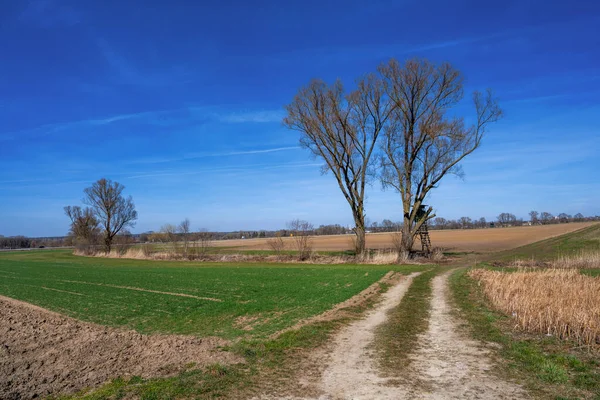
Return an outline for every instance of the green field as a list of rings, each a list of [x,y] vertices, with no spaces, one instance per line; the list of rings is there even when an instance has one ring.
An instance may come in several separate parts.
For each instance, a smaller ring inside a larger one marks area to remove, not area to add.
[[[69,250],[0,252],[0,294],[24,301],[83,320],[111,326],[123,326],[145,333],[174,333],[221,337],[231,339],[242,336],[265,337],[293,324],[297,321],[322,312],[362,291],[392,269],[407,273],[420,267],[338,265],[250,264],[228,264],[152,261],[94,258],[73,256]]]

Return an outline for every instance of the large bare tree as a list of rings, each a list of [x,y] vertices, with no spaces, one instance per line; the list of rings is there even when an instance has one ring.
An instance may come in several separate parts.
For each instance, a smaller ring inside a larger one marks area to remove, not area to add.
[[[411,251],[418,230],[422,224],[435,216],[432,207],[424,207],[424,202],[431,189],[435,188],[443,177],[448,174],[462,175],[459,162],[479,147],[487,127],[501,117],[502,113],[489,89],[485,95],[476,91],[473,95],[475,114],[474,123],[467,127],[463,118],[448,112],[463,99],[463,79],[461,73],[445,62],[437,66],[425,60],[415,59],[407,61],[403,66],[394,59],[378,68],[384,83],[385,92],[393,106],[393,112],[383,136],[380,177],[384,188],[391,187],[400,193],[403,209],[402,250]]]
[[[390,104],[386,101],[383,83],[377,75],[369,75],[357,82],[357,89],[346,94],[342,83],[338,80],[331,86],[320,80],[314,80],[299,90],[292,103],[286,106],[287,116],[283,122],[287,127],[301,132],[300,144],[311,151],[313,155],[324,160],[323,173],[331,171],[351,209],[355,225],[356,242],[355,246],[357,255],[362,256],[365,250],[365,187],[369,178],[370,167],[378,138],[390,113]]]
[[[129,227],[133,227],[137,218],[137,213],[131,196],[125,198],[122,193],[125,187],[119,183],[103,178],[93,184],[91,187],[84,189],[85,196],[83,202],[90,206],[94,216],[103,229],[105,251],[110,252],[112,243],[115,236],[124,228]]]

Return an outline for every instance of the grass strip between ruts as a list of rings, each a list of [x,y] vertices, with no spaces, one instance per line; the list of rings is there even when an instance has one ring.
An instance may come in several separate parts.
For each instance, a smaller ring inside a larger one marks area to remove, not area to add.
[[[430,305],[432,294],[431,281],[439,272],[439,268],[434,268],[415,277],[399,305],[389,312],[387,321],[379,326],[375,333],[375,347],[382,370],[391,376],[399,376],[399,371],[406,370],[410,363],[409,355],[415,350],[418,342],[418,336],[426,331],[429,325]]]

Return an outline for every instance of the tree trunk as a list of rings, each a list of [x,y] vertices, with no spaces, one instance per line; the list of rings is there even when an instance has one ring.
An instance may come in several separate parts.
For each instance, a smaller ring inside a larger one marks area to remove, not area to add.
[[[105,249],[108,255],[109,252],[110,254],[111,249],[112,239],[109,234],[106,234],[104,241],[105,243]]]
[[[365,234],[365,230],[364,225],[363,223],[360,227],[357,223],[355,230],[356,237],[355,244],[355,249],[356,257],[360,258],[364,256],[366,243]]]
[[[405,217],[402,231],[401,250],[412,254],[412,250],[414,242],[414,236],[411,230],[411,224],[409,219]]]

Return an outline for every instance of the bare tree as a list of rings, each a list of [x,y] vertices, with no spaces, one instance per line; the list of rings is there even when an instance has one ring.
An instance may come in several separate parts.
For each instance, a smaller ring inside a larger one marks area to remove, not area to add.
[[[91,207],[93,214],[103,228],[104,234],[104,244],[106,252],[110,252],[112,243],[115,236],[124,228],[129,227],[133,227],[137,218],[137,213],[131,196],[125,198],[122,194],[124,186],[116,182],[102,178],[93,184],[91,187],[84,189],[85,196],[83,202]]]
[[[338,80],[331,86],[320,80],[313,80],[305,87],[300,89],[292,103],[286,106],[287,117],[282,121],[287,127],[301,132],[300,144],[311,151],[313,155],[324,160],[323,173],[331,171],[335,177],[340,188],[351,209],[355,225],[356,243],[356,253],[360,256],[365,252],[365,187],[368,181],[372,158],[378,138],[391,112],[390,102],[386,101],[381,79],[375,75],[369,75],[358,81],[356,90],[346,94],[342,83]]]
[[[213,238],[213,234],[206,229],[202,227],[194,236],[195,242],[194,240],[195,252],[199,255],[203,256],[209,251]]]
[[[70,218],[71,222],[70,230],[69,234],[73,236],[76,247],[89,253],[98,242],[100,231],[98,222],[94,215],[92,209],[88,208],[83,209],[78,206],[66,206],[64,209],[65,214]]]
[[[434,223],[436,227],[440,229],[444,229],[447,227],[448,223],[448,222],[445,218],[441,217],[438,217],[434,219]]]
[[[585,217],[580,213],[576,213],[573,218],[574,222],[581,222],[585,220]]]
[[[282,237],[281,232],[277,232],[275,236],[275,237],[272,238],[268,240],[268,244],[271,249],[275,254],[275,255],[279,257],[282,253],[285,248],[285,243]]]
[[[551,213],[547,212],[543,212],[540,214],[540,218],[543,225],[544,223],[544,225],[552,223],[554,217]]]
[[[560,213],[558,216],[559,222],[562,223],[568,223],[572,218],[573,217],[565,213]]]
[[[485,95],[478,92],[473,94],[476,115],[474,125],[467,127],[461,117],[447,115],[448,111],[459,103],[463,97],[463,79],[459,71],[446,63],[436,66],[425,60],[409,60],[402,66],[393,58],[389,63],[380,66],[379,71],[383,78],[385,90],[393,105],[393,114],[383,136],[380,178],[384,188],[391,187],[400,193],[403,209],[402,248],[410,252],[419,227],[428,220],[435,217],[432,207],[422,208],[424,201],[431,189],[435,188],[443,177],[448,174],[462,175],[462,171],[458,163],[479,147],[487,127],[501,117],[502,113],[489,89]]]
[[[478,221],[478,227],[481,228],[485,228],[487,226],[487,222],[485,218],[486,217],[481,217]]]
[[[190,232],[190,226],[191,224],[189,218],[185,218],[178,226],[178,230],[181,234],[183,239],[184,245],[184,256],[187,257],[188,255],[189,236]]]
[[[536,211],[529,211],[530,221],[532,225],[537,225],[539,222],[539,213]]]
[[[467,229],[472,227],[472,221],[470,217],[461,217],[459,220],[460,226],[461,224],[461,229]]]
[[[308,259],[312,250],[312,241],[310,235],[314,229],[313,225],[305,220],[296,219],[291,221],[287,224],[289,229],[292,233],[296,246],[300,260]]]
[[[502,226],[511,226],[515,224],[517,220],[517,219],[515,215],[510,213],[502,213],[497,217],[498,223]]]
[[[384,232],[395,232],[401,229],[401,223],[394,222],[388,219],[384,219],[382,222],[382,228]]]

